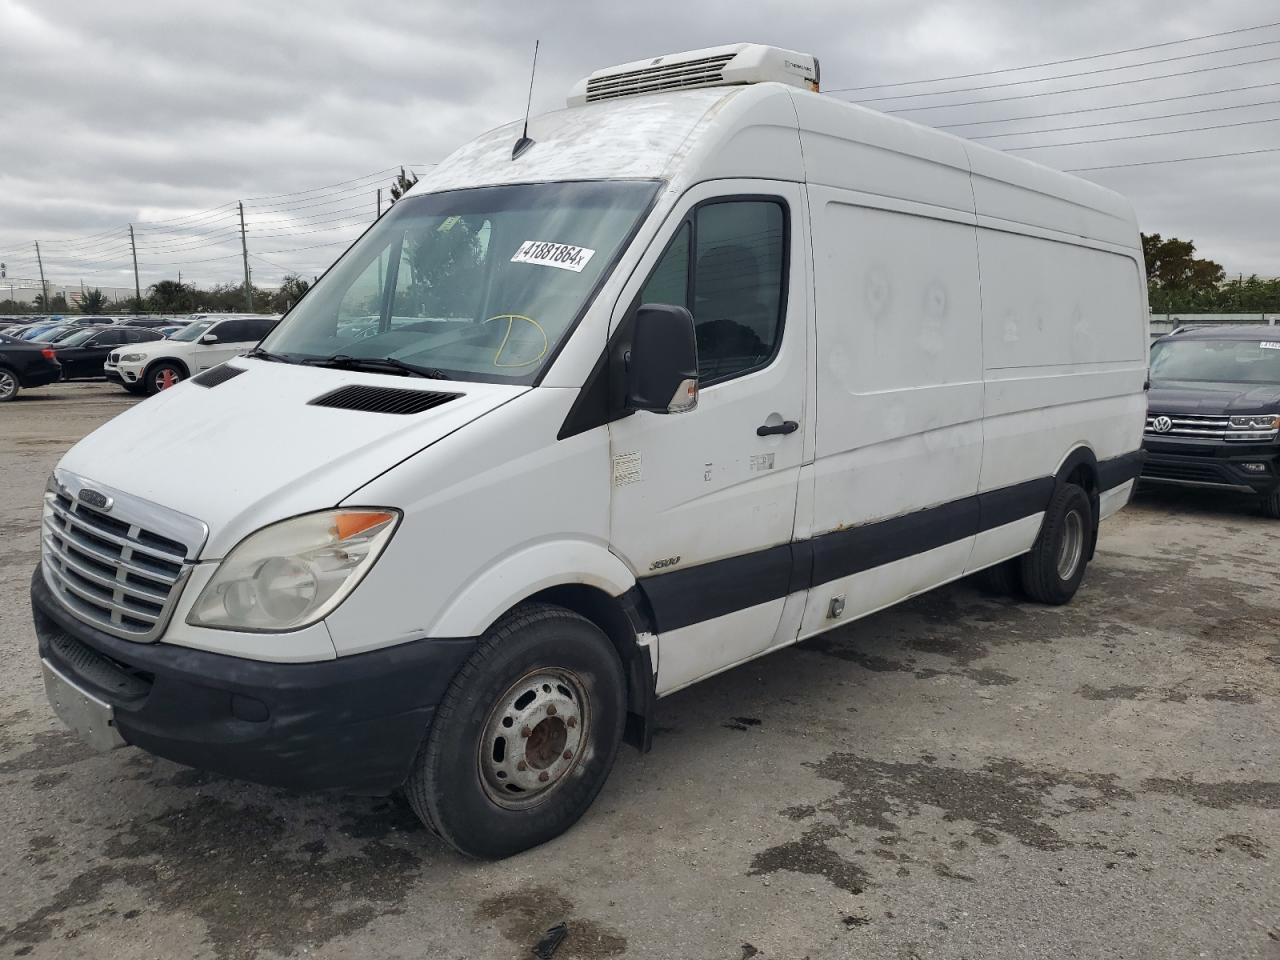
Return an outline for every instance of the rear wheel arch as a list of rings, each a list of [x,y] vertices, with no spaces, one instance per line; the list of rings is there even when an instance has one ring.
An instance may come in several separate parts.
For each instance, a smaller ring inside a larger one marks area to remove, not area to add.
[[[1084,490],[1089,499],[1092,515],[1092,527],[1086,550],[1087,559],[1092,559],[1095,550],[1100,520],[1100,497],[1098,460],[1092,449],[1087,446],[1079,446],[1070,452],[1055,473],[1055,492],[1065,484],[1072,484]]]

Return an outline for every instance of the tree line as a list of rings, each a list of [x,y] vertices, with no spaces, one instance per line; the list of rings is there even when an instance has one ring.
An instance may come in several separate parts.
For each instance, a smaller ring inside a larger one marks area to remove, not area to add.
[[[1171,237],[1167,239],[1157,234],[1142,234],[1150,307],[1153,313],[1251,313],[1280,312],[1280,278],[1263,279],[1256,275],[1228,278],[1222,265],[1209,259],[1196,257],[1195,242]]]
[[[46,305],[44,294],[38,294],[31,303],[0,299],[0,314],[63,314],[78,313],[90,315],[147,313],[180,315],[193,313],[242,312],[247,308],[244,283],[226,283],[204,288],[174,280],[164,280],[150,286],[141,299],[133,296],[115,301],[110,300],[97,288],[87,290],[78,304],[69,303],[62,294],[52,295]],[[261,313],[284,313],[310,288],[310,282],[296,273],[289,273],[284,278],[276,291],[253,286],[253,311]]]

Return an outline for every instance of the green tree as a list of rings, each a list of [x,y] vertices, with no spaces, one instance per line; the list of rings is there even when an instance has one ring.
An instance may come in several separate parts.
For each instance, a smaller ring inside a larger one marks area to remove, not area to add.
[[[272,297],[271,309],[275,312],[283,313],[290,309],[310,289],[310,282],[295,273],[289,273],[283,279],[280,287]]]
[[[102,315],[105,311],[106,303],[106,299],[101,290],[102,289],[95,288],[86,292],[82,298],[80,304],[80,309],[82,313],[92,315]]]
[[[148,303],[151,310],[163,313],[175,313],[190,312],[195,308],[196,298],[196,291],[194,287],[174,280],[162,280],[148,288]]]
[[[1225,277],[1225,269],[1212,260],[1195,257],[1195,243],[1173,237],[1166,239],[1159,234],[1141,234],[1150,302],[1153,311],[1161,313],[1194,309],[1213,312],[1221,300],[1221,286]]]
[[[419,181],[416,174],[409,170],[407,174],[403,166],[390,187],[390,192],[391,200],[389,205],[394,203],[403,197],[406,192]]]

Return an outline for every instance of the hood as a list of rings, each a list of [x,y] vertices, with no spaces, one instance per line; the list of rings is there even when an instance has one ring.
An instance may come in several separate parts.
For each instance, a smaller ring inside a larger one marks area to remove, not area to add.
[[[246,372],[209,388],[187,380],[136,405],[81,440],[62,458],[59,468],[202,520],[211,530],[201,560],[219,559],[242,538],[265,524],[298,514],[334,506],[381,473],[452,432],[528,391],[529,387],[431,380],[316,368],[239,358],[227,364]],[[310,401],[337,388],[353,384],[459,394],[458,398],[411,416],[308,405]]]
[[[1153,381],[1149,392],[1148,405],[1149,412],[1164,414],[1227,415],[1263,414],[1280,412],[1280,384],[1233,383],[1198,381],[1171,381]]]

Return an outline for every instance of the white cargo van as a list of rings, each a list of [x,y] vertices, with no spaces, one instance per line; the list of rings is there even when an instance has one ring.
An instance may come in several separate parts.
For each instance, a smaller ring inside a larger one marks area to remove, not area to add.
[[[1038,602],[1068,602],[1083,578],[1101,521],[1126,503],[1140,467],[1148,334],[1139,231],[1126,201],[1096,185],[814,92],[818,66],[810,55],[739,44],[623,65],[585,79],[566,109],[532,119],[526,144],[516,123],[459,148],[359,239],[252,354],[225,362],[124,413],[78,443],[59,463],[45,497],[43,558],[31,591],[49,698],[65,721],[101,747],[129,744],[181,762],[261,782],[375,793],[404,788],[421,818],[466,854],[500,857],[552,838],[581,816],[603,784],[622,740],[647,750],[659,696],[975,571],[994,568]]]

